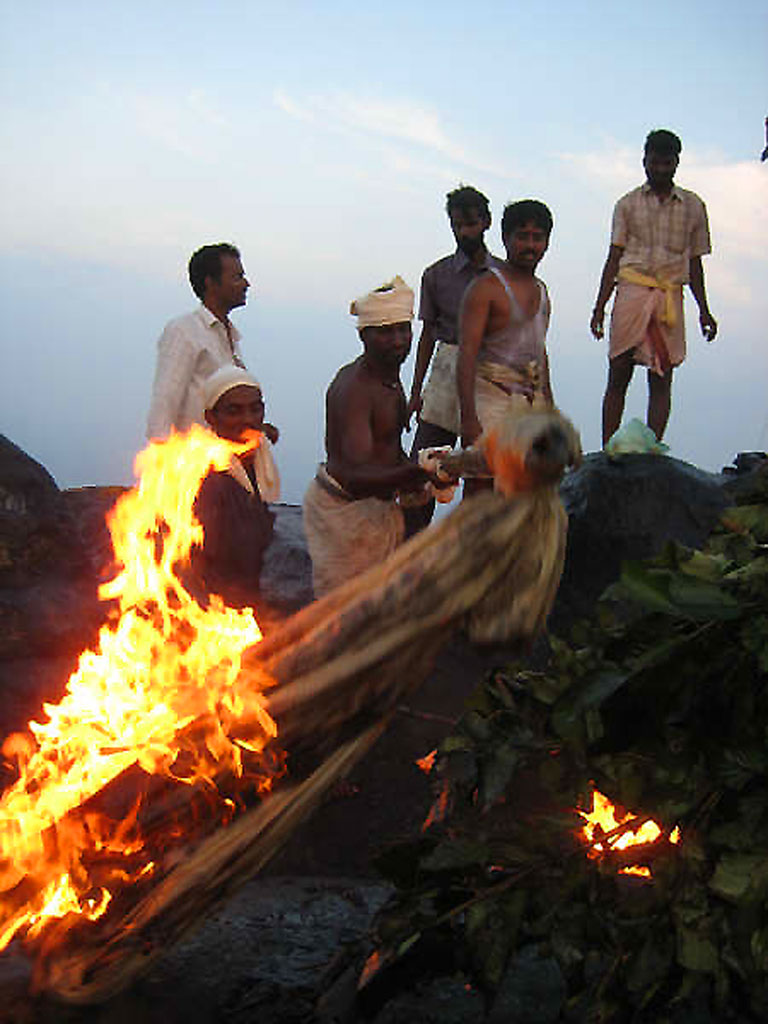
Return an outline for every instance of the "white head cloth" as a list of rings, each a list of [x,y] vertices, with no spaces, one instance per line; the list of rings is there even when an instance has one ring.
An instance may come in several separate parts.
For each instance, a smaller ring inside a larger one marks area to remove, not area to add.
[[[391,281],[352,302],[350,306],[350,313],[358,318],[358,328],[373,326],[380,326],[411,321],[413,316],[414,293],[399,275]]]
[[[243,368],[232,364],[227,364],[216,371],[204,381],[203,390],[204,409],[211,410],[222,395],[236,387],[243,385],[261,389],[259,382]]]

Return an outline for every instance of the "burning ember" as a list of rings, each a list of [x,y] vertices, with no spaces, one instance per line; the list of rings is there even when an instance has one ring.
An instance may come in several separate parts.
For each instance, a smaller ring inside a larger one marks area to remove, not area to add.
[[[117,617],[101,629],[96,649],[83,652],[60,703],[43,705],[46,721],[29,723],[29,733],[10,735],[3,745],[3,756],[15,767],[16,779],[0,799],[0,950],[17,935],[33,946],[56,921],[64,932],[73,923],[105,914],[117,892],[160,871],[165,840],[150,850],[142,837],[140,800],[116,820],[94,807],[94,797],[127,769],[174,780],[212,795],[220,808],[218,817],[231,817],[234,803],[216,790],[218,779],[246,779],[260,791],[268,788],[273,770],[262,751],[277,731],[260,694],[270,680],[239,680],[242,651],[262,639],[252,611],[228,608],[214,595],[204,607],[190,595],[181,578],[193,547],[202,543],[203,531],[192,510],[201,482],[210,469],[225,470],[234,454],[244,450],[196,426],[189,433],[151,444],[136,458],[137,487],[122,497],[108,519],[119,575],[99,589],[101,599],[117,601]]]
[[[587,855],[592,858],[598,858],[607,852],[615,850],[626,850],[632,847],[641,846],[655,842],[662,834],[662,829],[657,823],[649,819],[640,818],[630,813],[620,817],[616,817],[616,807],[600,791],[594,790],[592,808],[591,812],[577,811],[586,822],[578,834],[591,845]],[[647,866],[631,865],[620,869],[619,873],[651,878],[651,872]],[[679,827],[675,827],[669,836],[669,842],[676,844],[680,839]],[[638,827],[634,829],[620,827],[637,820]]]
[[[421,758],[416,759],[415,763],[424,773],[428,774],[433,770],[437,755],[437,750],[433,748],[428,754]]]

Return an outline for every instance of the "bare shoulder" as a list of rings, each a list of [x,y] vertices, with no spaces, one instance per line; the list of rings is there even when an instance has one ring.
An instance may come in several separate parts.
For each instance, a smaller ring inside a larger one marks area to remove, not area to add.
[[[468,286],[465,292],[465,299],[480,302],[492,298],[498,288],[502,287],[495,274],[489,270],[487,270],[475,278]]]
[[[337,373],[327,391],[327,402],[331,405],[356,403],[365,402],[370,392],[370,387],[368,379],[362,371],[361,359],[358,359],[344,366]]]

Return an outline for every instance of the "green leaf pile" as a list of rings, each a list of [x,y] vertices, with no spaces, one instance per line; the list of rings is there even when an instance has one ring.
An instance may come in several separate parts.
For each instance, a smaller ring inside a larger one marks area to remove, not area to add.
[[[744,503],[727,510],[702,552],[671,545],[654,561],[626,564],[621,579],[604,594],[590,623],[580,623],[567,643],[553,638],[546,672],[515,665],[493,671],[478,689],[460,726],[440,747],[435,770],[436,818],[420,839],[382,854],[380,868],[398,885],[397,895],[380,916],[374,975],[404,958],[433,973],[456,974],[485,993],[488,1021],[654,1022],[768,1021],[768,474],[762,472]],[[606,794],[623,812],[654,819],[663,830],[660,839],[633,852],[615,849],[589,858],[577,809],[588,809],[593,787]],[[649,867],[651,881],[618,873],[632,863]],[[675,825],[683,836],[677,845],[668,840]]]

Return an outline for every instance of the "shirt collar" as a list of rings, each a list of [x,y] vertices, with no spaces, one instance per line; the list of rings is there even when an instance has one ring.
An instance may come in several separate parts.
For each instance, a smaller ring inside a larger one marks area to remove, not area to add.
[[[681,191],[677,185],[674,184],[670,193],[670,197],[681,201],[684,199]],[[647,180],[641,187],[641,191],[646,195],[650,193],[655,194]]]
[[[199,305],[197,313],[207,328],[214,328],[218,325],[219,327],[224,328],[224,324],[201,302]],[[233,339],[239,342],[240,338],[240,334],[236,327],[229,321]]]
[[[491,265],[491,253],[486,249],[485,252],[484,262],[482,266],[478,268],[474,267],[467,256],[461,249],[457,248],[452,258],[452,267],[455,273],[459,273],[469,267],[473,270],[481,271]]]

